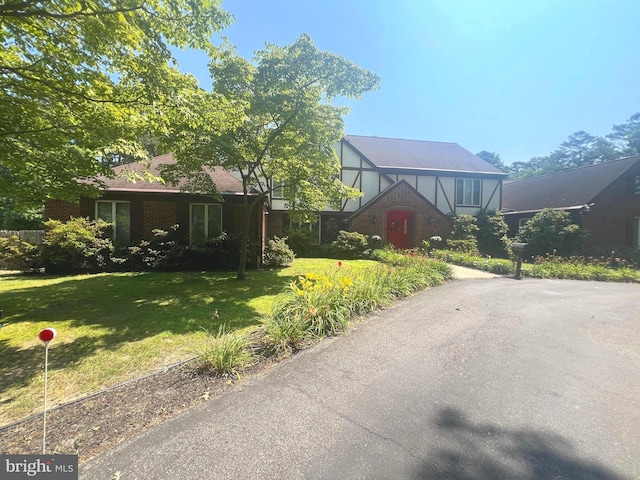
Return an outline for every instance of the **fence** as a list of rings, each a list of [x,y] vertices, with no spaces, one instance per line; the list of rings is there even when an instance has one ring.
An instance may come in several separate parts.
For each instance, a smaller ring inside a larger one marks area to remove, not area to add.
[[[0,237],[9,237],[16,236],[22,241],[27,242],[34,245],[42,244],[44,236],[44,230],[23,230],[19,231],[7,230],[0,230]]]

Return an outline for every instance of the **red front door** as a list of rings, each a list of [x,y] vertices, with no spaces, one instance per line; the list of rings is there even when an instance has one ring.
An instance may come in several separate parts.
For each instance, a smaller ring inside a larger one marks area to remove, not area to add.
[[[410,246],[410,234],[411,212],[402,210],[388,212],[387,219],[387,242],[391,243],[396,249],[408,249]]]

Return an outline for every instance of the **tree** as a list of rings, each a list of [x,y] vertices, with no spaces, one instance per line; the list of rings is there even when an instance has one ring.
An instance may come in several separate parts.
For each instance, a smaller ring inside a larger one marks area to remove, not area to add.
[[[492,152],[485,151],[483,150],[475,155],[494,166],[505,173],[509,173],[509,166],[505,165],[499,154]]]
[[[516,237],[518,242],[523,242],[528,243],[527,249],[534,255],[541,255],[557,253],[560,255],[572,255],[579,251],[581,238],[587,235],[587,231],[572,222],[571,216],[569,212],[550,209],[544,209],[529,220],[520,228]]]
[[[506,238],[509,228],[502,214],[494,210],[483,210],[477,217],[477,238],[478,248],[480,252],[493,256],[505,256],[506,252],[505,246],[508,239]]]
[[[76,200],[82,195],[96,196],[96,176],[111,175],[110,164],[114,156],[126,156],[131,159],[147,158],[147,153],[140,141],[146,134],[166,131],[167,109],[178,108],[187,109],[199,96],[197,81],[193,77],[179,73],[169,47],[203,49],[213,55],[214,49],[209,40],[212,34],[231,23],[231,16],[219,8],[219,1],[165,0],[7,0],[0,4],[0,188],[2,195],[25,204],[38,204],[50,198]]]
[[[217,111],[204,107],[200,116],[188,119],[178,130],[178,142],[173,151],[177,161],[175,167],[165,173],[170,180],[185,177],[193,180],[192,189],[215,191],[215,186],[202,184],[204,167],[220,166],[239,175],[243,185],[245,212],[242,248],[237,276],[239,280],[245,279],[246,249],[252,212],[263,202],[274,187],[281,188],[293,219],[312,220],[316,212],[331,206],[338,207],[341,199],[354,198],[360,192],[341,183],[338,179],[340,165],[332,145],[341,139],[344,124],[342,118],[348,109],[333,104],[332,100],[339,96],[358,98],[365,92],[377,88],[379,81],[377,76],[334,54],[318,50],[308,35],[302,35],[291,45],[284,47],[268,44],[265,49],[256,53],[253,63],[240,57],[232,46],[226,42],[210,65],[214,86],[210,99],[213,105],[221,98],[236,109],[236,121],[219,124],[215,119]]]
[[[584,131],[578,131],[569,136],[552,155],[554,156],[557,163],[564,169],[580,167],[612,160],[619,157],[619,152],[616,151],[614,145],[605,138],[591,135]]]
[[[612,131],[608,136],[618,147],[618,148],[624,156],[640,155],[640,112],[631,116],[625,123],[613,126]]]

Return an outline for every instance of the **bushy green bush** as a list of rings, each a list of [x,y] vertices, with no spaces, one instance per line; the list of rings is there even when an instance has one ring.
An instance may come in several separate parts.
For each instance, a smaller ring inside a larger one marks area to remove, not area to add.
[[[272,238],[267,240],[265,247],[264,264],[265,266],[279,268],[289,266],[295,258],[295,255],[292,249],[286,243],[287,237],[282,238],[275,236]]]
[[[508,256],[509,239],[506,235],[509,229],[503,215],[494,210],[488,211],[483,210],[477,218],[477,227],[478,225],[477,239],[478,243],[477,248],[482,254],[489,255],[493,257],[504,257]]]
[[[338,233],[338,238],[333,242],[331,244],[329,251],[332,257],[336,258],[351,259],[363,258],[367,256],[368,252],[368,240],[367,236],[357,232],[350,232],[343,230]]]
[[[544,255],[554,253],[565,256],[572,255],[579,252],[581,239],[589,233],[572,222],[569,212],[550,209],[545,209],[535,215],[520,228],[517,235],[517,240],[528,244],[526,248],[531,255]]]
[[[478,245],[477,234],[479,230],[476,217],[466,214],[450,215],[453,224],[453,228],[450,236],[446,241],[446,245],[448,249],[474,255],[479,254]]]
[[[128,258],[125,264],[127,269],[136,270],[174,270],[182,268],[186,266],[188,262],[186,255],[187,246],[185,240],[178,235],[178,225],[174,225],[169,230],[155,229],[152,232],[154,237],[150,241],[144,240],[137,245],[128,248]]]
[[[40,249],[38,246],[22,241],[15,235],[10,237],[0,237],[0,269],[20,270],[26,272],[30,272],[39,269],[42,265],[42,261]]]
[[[43,240],[42,251],[43,261],[47,272],[62,273],[67,273],[83,271],[94,272],[106,269],[110,262],[110,257],[114,249],[111,239],[103,237],[110,224],[101,220],[90,220],[86,218],[73,218],[65,223],[58,220],[48,220],[45,224],[45,235]]]
[[[286,243],[297,257],[304,257],[311,251],[313,242],[310,230],[308,229],[295,228],[291,227],[286,229]]]

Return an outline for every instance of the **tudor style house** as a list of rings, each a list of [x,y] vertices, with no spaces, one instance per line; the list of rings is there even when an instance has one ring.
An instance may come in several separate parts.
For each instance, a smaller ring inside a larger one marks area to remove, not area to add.
[[[505,182],[503,186],[503,214],[510,228],[510,235],[515,235],[519,227],[541,210],[548,208],[570,212],[574,223],[588,230],[590,234],[583,240],[584,246],[601,247],[631,247],[640,248],[640,155],[621,159],[511,182]]]
[[[342,182],[361,191],[363,195],[355,200],[344,201],[338,210],[318,212],[319,221],[315,224],[295,225],[310,230],[315,236],[315,243],[328,240],[339,228],[376,236],[400,249],[414,247],[433,236],[447,237],[453,227],[447,213],[476,215],[482,210],[501,210],[502,182],[507,175],[455,143],[433,142],[347,135],[335,147],[341,167],[340,178]],[[124,246],[151,238],[153,229],[167,229],[177,224],[180,232],[192,245],[223,231],[232,234],[239,234],[244,217],[241,182],[229,172],[217,168],[207,172],[222,195],[222,202],[209,196],[183,193],[181,185],[173,186],[157,182],[129,183],[121,176],[111,179],[102,178],[105,186],[104,194],[98,199],[82,199],[78,205],[54,200],[46,204],[45,217],[65,220],[74,217],[101,218],[114,224],[113,234],[116,245]],[[275,189],[262,209],[258,209],[252,222],[251,238],[262,244],[267,236],[284,235],[291,224],[284,201]],[[158,176],[159,165],[175,162],[170,154],[153,158],[149,170]],[[134,164],[114,168],[117,173],[126,168],[142,168]]]
[[[317,243],[326,239],[325,233],[337,225],[341,228],[369,235],[375,235],[398,248],[414,247],[433,236],[447,237],[453,227],[447,213],[477,215],[482,210],[501,210],[502,182],[506,175],[495,167],[456,144],[451,143],[346,135],[335,147],[341,166],[340,180],[347,185],[359,189],[363,195],[355,200],[344,202],[339,210],[320,212],[318,224],[308,226],[316,236]],[[271,196],[268,235],[279,234],[289,225],[284,202],[276,196]]]

